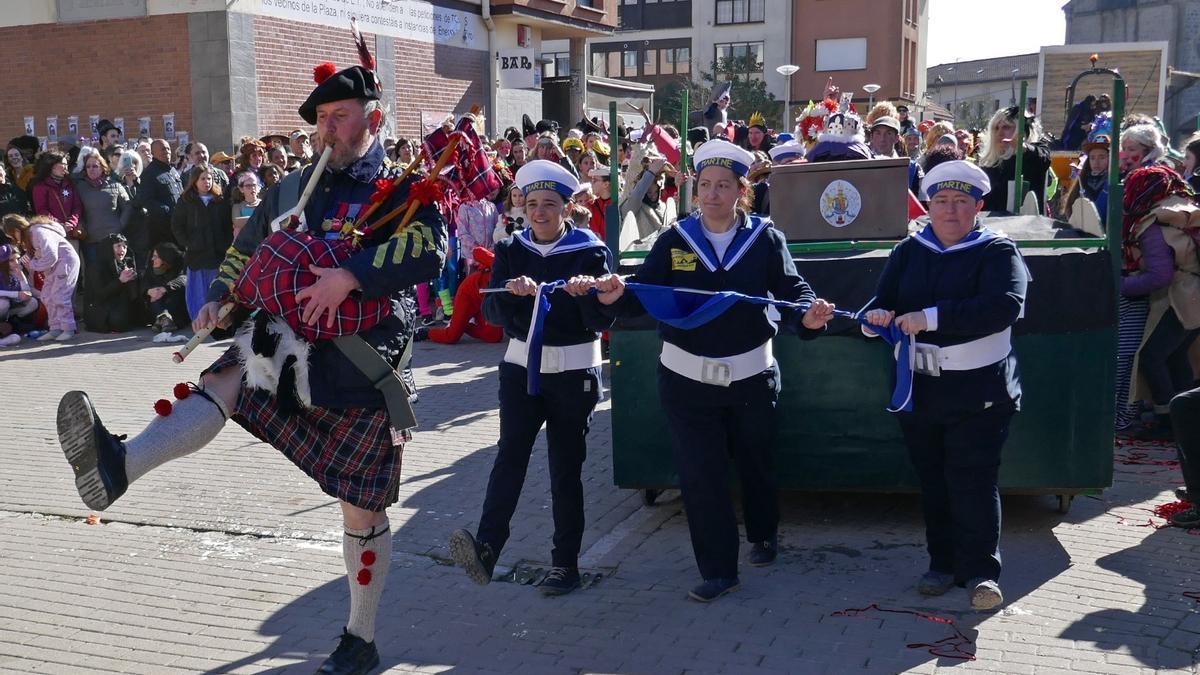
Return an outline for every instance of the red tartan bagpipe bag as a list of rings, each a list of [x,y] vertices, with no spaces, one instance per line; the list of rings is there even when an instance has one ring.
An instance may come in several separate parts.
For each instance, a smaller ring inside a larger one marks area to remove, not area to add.
[[[315,237],[305,231],[282,229],[269,235],[259,246],[244,267],[232,290],[240,304],[282,318],[298,336],[309,342],[363,332],[374,326],[392,312],[389,297],[367,298],[352,293],[338,306],[332,328],[327,327],[325,315],[312,326],[301,321],[303,307],[296,301],[296,294],[318,282],[318,277],[310,271],[310,266],[334,269],[361,250],[348,238],[329,241]]]

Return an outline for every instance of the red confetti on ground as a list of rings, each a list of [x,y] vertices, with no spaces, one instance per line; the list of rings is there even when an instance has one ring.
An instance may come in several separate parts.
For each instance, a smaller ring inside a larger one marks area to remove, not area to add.
[[[911,610],[901,610],[880,608],[875,602],[867,607],[847,609],[831,613],[830,617],[841,617],[856,618],[872,610],[885,613],[905,614],[933,622],[948,625],[955,634],[931,643],[910,643],[905,646],[911,649],[925,649],[929,654],[934,656],[972,661],[976,660],[976,655],[963,649],[974,644],[957,626],[953,620]]]
[[[360,557],[361,563],[366,566],[370,566],[374,564],[376,560],[376,556],[375,552],[367,550],[363,552]]]
[[[160,416],[168,416],[171,414],[173,407],[170,401],[163,399],[159,399],[154,404],[154,411]]]
[[[1159,505],[1153,508],[1153,513],[1157,516],[1169,520],[1177,513],[1188,510],[1192,507],[1191,503],[1184,501],[1177,501]]]
[[[370,570],[366,569],[361,569],[357,575],[357,582],[361,585],[366,585],[370,584],[372,577]]]
[[[1114,455],[1114,461],[1119,464],[1126,465],[1156,466],[1173,467],[1178,467],[1180,462],[1176,459],[1151,459],[1148,452],[1131,451],[1123,455]]]
[[[95,513],[91,513],[86,518],[84,522],[88,525],[98,525],[102,524],[100,515]]]
[[[191,393],[191,388],[185,383],[177,383],[173,389],[173,394],[177,400],[185,400]]]

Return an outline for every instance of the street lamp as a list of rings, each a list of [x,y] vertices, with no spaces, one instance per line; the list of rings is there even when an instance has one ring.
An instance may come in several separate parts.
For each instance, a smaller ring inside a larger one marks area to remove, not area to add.
[[[873,108],[873,97],[875,93],[881,89],[881,85],[872,83],[863,85],[862,89],[868,93],[869,97],[868,111],[869,113],[870,108]]]
[[[790,92],[791,76],[799,70],[798,66],[790,64],[777,66],[776,71],[785,78],[785,107],[783,119],[783,125],[786,130],[790,131],[793,125],[790,115]]]

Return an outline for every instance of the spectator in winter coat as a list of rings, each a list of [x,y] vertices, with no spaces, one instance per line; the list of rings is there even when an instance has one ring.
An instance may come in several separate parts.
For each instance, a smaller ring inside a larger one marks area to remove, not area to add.
[[[154,245],[162,241],[174,241],[172,235],[172,218],[176,205],[183,191],[183,186],[179,172],[171,164],[171,149],[165,140],[155,139],[150,146],[152,159],[141,174],[138,192],[138,200],[146,212],[146,221],[150,244]]]
[[[67,157],[62,152],[50,151],[39,156],[32,185],[32,198],[34,215],[50,217],[63,228],[68,239],[77,239],[83,211],[83,207],[76,188],[68,175]]]
[[[88,303],[85,313],[88,329],[95,332],[124,332],[137,324],[140,313],[140,299],[139,277],[136,263],[129,250],[126,238],[120,234],[110,234],[104,242],[109,248],[108,256],[100,255],[89,267],[89,282],[87,288]]]
[[[212,174],[218,170],[208,165],[195,167],[188,172],[187,185],[172,218],[172,231],[175,241],[182,245],[187,272],[187,306],[192,320],[205,302],[205,293],[212,282],[228,248],[232,242],[232,213],[230,205],[214,182]]]
[[[41,341],[52,340],[65,341],[75,337],[76,325],[72,305],[72,298],[80,272],[80,259],[66,236],[64,227],[47,216],[36,216],[29,221],[21,216],[11,214],[4,217],[0,224],[9,240],[18,243],[24,252],[21,261],[26,268],[43,274],[44,280],[40,298],[47,311],[50,330],[37,339]]]
[[[186,270],[182,253],[175,245],[168,243],[161,243],[152,250],[150,263],[142,279],[142,289],[144,298],[148,305],[148,313],[155,333],[165,332],[170,333],[188,325],[190,318],[186,302]]]
[[[77,185],[80,199],[83,205],[83,223],[85,235],[83,254],[85,269],[97,261],[110,259],[112,253],[112,243],[109,239],[110,235],[124,233],[132,213],[132,206],[127,192],[124,187],[110,177],[109,167],[98,151],[89,148],[83,160],[83,173]],[[123,245],[127,246],[127,238]]]
[[[29,201],[26,193],[8,180],[6,167],[0,163],[0,218],[11,213],[25,215],[29,213]]]

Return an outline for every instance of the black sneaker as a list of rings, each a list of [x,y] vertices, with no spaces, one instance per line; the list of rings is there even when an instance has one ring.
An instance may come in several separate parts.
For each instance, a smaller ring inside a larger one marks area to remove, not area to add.
[[[497,558],[490,545],[478,543],[467,530],[459,529],[452,533],[449,540],[449,546],[451,557],[455,563],[464,569],[471,580],[480,585],[487,585],[491,581]]]
[[[1192,503],[1188,496],[1188,492],[1186,487],[1181,487],[1179,488],[1175,488],[1174,495],[1178,501],[1182,501]]]
[[[748,556],[748,561],[752,566],[763,567],[771,565],[776,561],[778,549],[778,541],[777,536],[772,536],[768,540],[761,542],[755,542]]]
[[[61,447],[76,476],[76,487],[84,503],[91,509],[99,511],[105,510],[124,494],[128,486],[125,464],[126,449],[123,441],[126,436],[116,436],[108,432],[97,415],[87,395],[79,390],[66,393],[59,403],[57,415],[57,428]]]
[[[337,647],[316,671],[317,675],[364,675],[379,665],[380,661],[379,654],[374,642],[367,642],[361,638],[349,633],[344,629]]]
[[[1173,514],[1170,519],[1171,524],[1177,527],[1188,529],[1200,528],[1200,508],[1194,506]]]
[[[539,589],[544,596],[559,596],[567,594],[581,587],[581,580],[577,568],[559,567],[553,567],[547,575],[539,585]]]
[[[734,592],[740,588],[740,581],[736,578],[716,578],[706,580],[702,583],[689,591],[688,596],[692,599],[697,601],[706,603],[711,602],[726,594]]]

